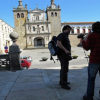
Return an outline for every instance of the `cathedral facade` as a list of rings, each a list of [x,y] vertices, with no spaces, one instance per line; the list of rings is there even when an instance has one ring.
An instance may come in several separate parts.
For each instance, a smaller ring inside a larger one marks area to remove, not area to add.
[[[45,10],[38,9],[40,8],[36,8],[33,10],[29,10],[28,12],[27,5],[23,6],[22,1],[23,0],[19,0],[19,4],[18,7],[13,9],[14,17],[14,22],[15,26],[14,30],[19,34],[18,45],[19,43],[20,48],[24,49],[25,48],[41,48],[48,47],[48,43],[54,35],[57,36],[61,31],[63,26],[67,24],[71,26],[73,29],[71,33],[71,34],[75,36],[75,34],[83,33],[87,33],[91,30],[91,26],[93,22],[82,22],[66,23],[61,23],[61,10],[59,6],[54,3],[54,0],[51,0],[51,2],[50,6],[46,8],[46,12]],[[72,35],[71,38],[73,37]]]
[[[53,35],[58,35],[56,34],[60,33],[61,29],[61,22],[60,11],[60,7],[54,4],[54,0],[51,0],[51,5],[48,7],[47,7],[46,11],[36,8],[36,9],[28,11],[27,9],[27,5],[25,5],[25,8],[22,4],[22,0],[19,0],[19,4],[18,7],[13,9],[14,15],[15,30],[19,35],[18,43],[21,48],[40,48],[47,47],[48,45],[48,43],[51,39]]]

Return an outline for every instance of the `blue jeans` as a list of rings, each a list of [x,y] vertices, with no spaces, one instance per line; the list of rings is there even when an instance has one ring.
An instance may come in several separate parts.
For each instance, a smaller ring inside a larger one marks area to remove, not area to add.
[[[88,71],[88,79],[87,92],[87,96],[89,97],[93,97],[94,95],[95,81],[96,76],[98,71],[100,71],[100,64],[89,64]]]

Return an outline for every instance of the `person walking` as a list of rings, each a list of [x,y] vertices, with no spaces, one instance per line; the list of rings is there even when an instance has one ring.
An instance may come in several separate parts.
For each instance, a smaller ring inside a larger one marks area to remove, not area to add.
[[[88,78],[87,89],[86,93],[83,97],[83,100],[93,100],[94,92],[95,84],[95,80],[97,73],[100,69],[100,22],[96,22],[92,24],[92,32],[88,34],[86,38],[82,39],[81,40],[82,45],[84,49],[88,51],[89,49],[90,51],[89,63],[88,68]]]
[[[68,25],[65,25],[62,30],[62,34],[61,32],[57,37],[57,40],[58,54],[57,53],[58,57],[59,60],[61,65],[60,76],[60,80],[59,84],[61,85],[61,88],[69,90],[72,88],[68,85],[70,84],[68,81],[68,74],[69,60],[73,59],[71,57],[71,47],[69,37],[70,32],[72,28]]]

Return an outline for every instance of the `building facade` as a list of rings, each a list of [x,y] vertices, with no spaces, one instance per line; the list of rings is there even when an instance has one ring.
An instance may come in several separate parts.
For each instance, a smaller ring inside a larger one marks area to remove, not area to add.
[[[68,23],[62,23],[62,29],[65,24],[66,26],[66,24],[71,26],[72,28],[71,34],[77,34],[84,33],[82,34],[87,33],[89,33],[90,32],[92,27],[91,27],[94,22],[72,22]]]
[[[81,22],[61,23],[61,13],[60,15],[61,11],[60,6],[55,4],[54,1],[55,0],[51,0],[51,2],[50,6],[46,8],[46,12],[45,10],[38,9],[40,8],[36,8],[33,10],[29,10],[28,12],[27,5],[23,6],[22,1],[22,0],[17,1],[19,2],[19,3],[18,7],[13,9],[14,17],[15,30],[19,35],[18,43],[20,47],[20,48],[24,49],[25,48],[41,48],[48,47],[48,43],[54,35],[57,36],[61,31],[64,25],[70,25],[73,29],[71,33],[72,36],[73,34],[75,38],[75,34],[86,33],[90,32],[91,28],[91,26],[93,22]]]
[[[6,46],[9,47],[10,46],[12,42],[10,38],[9,39],[9,35],[12,31],[13,33],[13,28],[5,22],[4,21],[0,19],[0,53],[5,53],[4,47]]]
[[[48,42],[50,41],[53,35],[58,35],[56,34],[60,33],[61,29],[61,22],[60,11],[60,7],[54,4],[54,0],[51,0],[51,5],[48,7],[47,7],[46,11],[36,8],[36,9],[28,11],[27,9],[27,5],[25,5],[25,8],[22,4],[22,0],[19,0],[19,4],[18,7],[13,9],[14,15],[15,30],[19,35],[18,43],[19,45],[22,49],[25,48],[41,48],[46,47],[48,46]]]

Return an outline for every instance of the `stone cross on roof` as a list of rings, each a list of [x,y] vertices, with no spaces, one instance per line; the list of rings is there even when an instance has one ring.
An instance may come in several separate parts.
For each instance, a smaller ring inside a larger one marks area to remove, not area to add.
[[[19,0],[19,6],[22,6],[22,0]]]
[[[51,5],[54,4],[54,0],[51,0]]]

